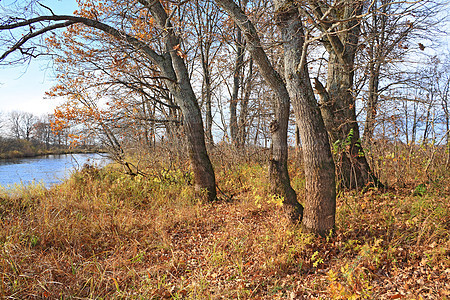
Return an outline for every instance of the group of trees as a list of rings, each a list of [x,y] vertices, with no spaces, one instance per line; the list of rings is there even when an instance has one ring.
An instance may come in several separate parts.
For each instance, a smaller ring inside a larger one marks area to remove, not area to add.
[[[310,0],[306,1],[276,0],[272,1],[224,0],[160,1],[155,0],[105,1],[77,1],[80,8],[71,15],[57,15],[41,1],[14,1],[15,7],[5,8],[0,23],[2,50],[0,62],[19,63],[38,56],[51,54],[54,59],[58,83],[48,94],[52,96],[65,96],[68,100],[54,113],[58,124],[83,124],[102,139],[119,161],[124,161],[124,147],[131,142],[151,146],[159,135],[167,140],[184,140],[194,174],[195,188],[212,201],[216,196],[215,174],[206,149],[219,136],[239,148],[271,138],[269,172],[272,191],[282,197],[285,208],[293,219],[301,220],[307,230],[323,235],[333,229],[336,201],[336,187],[350,189],[380,184],[371,170],[363,146],[370,147],[384,129],[387,111],[383,108],[398,102],[404,103],[405,112],[410,113],[409,106],[420,107],[430,105],[426,114],[424,141],[430,134],[429,126],[436,120],[437,94],[448,125],[448,75],[437,61],[435,69],[416,72],[408,70],[407,61],[422,54],[428,39],[437,33],[441,4],[426,0],[403,2],[349,0],[335,1]],[[301,142],[305,169],[306,191],[302,206],[291,186],[287,166],[289,125],[296,126]],[[403,127],[416,126],[415,136],[420,121],[419,110],[414,109],[414,123],[405,115]],[[415,90],[421,99],[411,98],[409,93]],[[359,123],[364,118],[364,135],[361,134]],[[292,106],[295,121],[289,124]],[[418,67],[418,60],[409,63]],[[429,75],[429,84],[422,79]],[[428,89],[427,98],[422,93]]]
[[[69,127],[58,131],[52,130],[52,122],[54,122],[54,115],[48,115],[40,117],[28,112],[17,111],[13,111],[4,115],[0,115],[0,123],[4,138],[19,140],[33,141],[44,144],[47,148],[53,145],[68,146],[70,142],[69,134]]]
[[[86,127],[80,125],[75,128],[72,128],[57,120],[53,114],[44,115],[40,117],[28,112],[18,111],[11,111],[10,113],[0,113],[0,158],[7,158],[26,157],[52,153],[55,154],[68,151],[74,151],[82,149],[87,150],[98,149],[98,141],[91,135]],[[85,135],[82,141],[76,138],[81,132]]]

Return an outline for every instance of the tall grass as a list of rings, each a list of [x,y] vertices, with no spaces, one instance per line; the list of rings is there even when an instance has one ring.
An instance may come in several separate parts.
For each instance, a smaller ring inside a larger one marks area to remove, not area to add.
[[[371,190],[366,193],[344,193],[338,198],[337,233],[326,238],[318,238],[302,233],[301,227],[290,224],[285,218],[275,198],[269,194],[263,153],[250,149],[244,156],[232,149],[216,149],[213,157],[219,189],[219,200],[214,203],[203,203],[195,197],[190,170],[182,160],[170,163],[164,161],[164,155],[157,153],[149,161],[140,163],[140,169],[145,176],[127,176],[114,166],[99,170],[94,167],[85,167],[62,184],[47,190],[40,186],[18,187],[14,193],[3,193],[0,198],[0,297],[14,299],[299,299],[304,297],[329,299],[392,299],[396,297],[445,299],[449,295],[450,201],[445,189],[449,177],[442,176],[441,181],[415,182],[424,184],[420,191],[403,186],[384,190]],[[295,160],[290,163],[292,182],[302,199],[304,184],[301,165]]]

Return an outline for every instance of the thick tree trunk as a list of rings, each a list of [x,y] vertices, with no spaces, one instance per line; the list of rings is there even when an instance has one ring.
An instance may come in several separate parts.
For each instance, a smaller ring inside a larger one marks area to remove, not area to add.
[[[191,165],[194,175],[194,185],[197,192],[207,200],[211,201],[216,199],[216,187],[214,171],[206,149],[205,138],[203,123],[200,109],[190,81],[189,74],[185,63],[182,57],[180,57],[174,49],[180,45],[180,41],[173,31],[166,12],[162,5],[159,1],[148,3],[148,1],[140,1],[149,8],[157,24],[165,29],[164,43],[165,45],[165,53],[162,57],[158,58],[158,64],[164,77],[172,79],[167,82],[168,87],[181,111],[183,115],[184,132],[186,137],[186,143]]]
[[[175,100],[180,107],[183,115],[184,132],[186,137],[187,147],[191,165],[194,175],[194,184],[198,193],[207,193],[204,195],[207,200],[211,201],[216,198],[216,188],[214,171],[206,149],[204,130],[201,113],[196,98],[189,80],[188,72],[183,60],[175,54],[171,56],[174,71],[178,80],[177,84],[170,84],[168,85],[174,96]]]
[[[272,139],[271,150],[271,157],[269,160],[269,178],[272,192],[283,197],[283,204],[286,211],[292,220],[300,220],[303,213],[303,207],[298,203],[296,194],[290,184],[287,161],[288,156],[287,137],[288,122],[290,107],[289,102],[284,102],[275,112],[275,119],[270,124],[270,131]]]
[[[206,149],[205,138],[201,113],[196,98],[189,81],[180,80],[178,84],[168,84],[169,88],[174,95],[175,100],[180,107],[183,115],[183,126],[186,139],[186,144],[190,160],[190,164],[194,174],[194,185],[197,192],[210,201],[215,200],[216,196],[216,188],[214,171]],[[178,70],[177,75],[181,73],[185,70],[188,75],[187,70],[184,65],[176,65],[173,69]]]
[[[354,64],[360,33],[360,18],[356,17],[361,14],[364,7],[362,2],[344,0],[338,16],[330,11],[334,11],[323,2],[316,0],[309,0],[308,2],[312,9],[316,24],[323,34],[322,41],[329,55],[328,66],[328,75],[326,89],[316,79],[316,88],[321,97],[321,112],[334,149],[338,151],[335,161],[338,175],[339,185],[342,188],[352,189],[364,187],[372,183],[379,183],[372,174],[361,146],[359,130],[356,118],[355,107],[355,100],[352,94],[354,75]]]
[[[327,234],[334,229],[335,223],[336,198],[335,171],[333,159],[326,129],[317,104],[311,84],[306,63],[302,63],[302,52],[304,45],[304,38],[303,27],[299,17],[297,7],[290,1],[276,1],[278,26],[281,29],[284,53],[285,75],[288,90],[296,117],[298,129],[302,143],[305,171],[306,189],[305,208],[303,218],[303,226],[308,231],[323,235]]]
[[[295,191],[291,188],[287,165],[287,133],[290,104],[289,94],[283,81],[279,74],[275,71],[262,47],[256,29],[239,6],[231,0],[216,0],[216,3],[223,8],[240,28],[246,40],[246,46],[254,61],[258,66],[262,76],[276,94],[274,101],[275,113],[274,120],[271,122],[270,129],[272,136],[271,157],[269,163],[269,178],[273,192],[283,197],[283,206],[292,219],[301,219],[302,207],[297,200]]]
[[[353,66],[353,58],[351,54],[344,59],[340,59],[332,50],[329,57],[328,67],[327,90],[322,86],[320,82],[316,80],[316,88],[321,98],[321,108],[322,114],[335,154],[335,160],[338,178],[339,188],[344,189],[358,189],[366,187],[369,185],[380,185],[379,181],[375,177],[372,172],[366,158],[361,144],[359,128],[356,118],[356,114],[355,101],[352,93],[354,73]]]

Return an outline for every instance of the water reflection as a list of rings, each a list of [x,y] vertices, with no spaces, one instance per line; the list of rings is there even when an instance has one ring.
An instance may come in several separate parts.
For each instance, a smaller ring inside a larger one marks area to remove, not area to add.
[[[25,184],[29,184],[33,182],[43,183],[47,187],[56,184],[69,177],[73,171],[81,168],[85,163],[94,164],[100,167],[105,166],[109,161],[104,155],[98,154],[69,154],[67,155],[53,155],[31,158],[0,160],[0,185],[4,187],[20,183]]]

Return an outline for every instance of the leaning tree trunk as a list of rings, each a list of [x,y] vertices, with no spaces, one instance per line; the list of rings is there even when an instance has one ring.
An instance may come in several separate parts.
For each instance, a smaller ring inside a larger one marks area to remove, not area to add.
[[[66,21],[48,26],[29,35],[28,38],[33,38],[54,29],[61,28],[80,23],[92,28],[98,29],[131,46],[136,50],[146,55],[153,63],[159,67],[164,78],[166,78],[170,91],[173,95],[183,114],[184,120],[185,131],[191,164],[194,172],[195,187],[203,193],[204,192],[207,199],[212,200],[216,198],[216,189],[214,172],[206,150],[202,120],[200,110],[190,82],[189,74],[184,61],[175,50],[181,44],[181,40],[176,34],[165,9],[160,1],[142,0],[137,1],[149,10],[158,27],[162,29],[162,34],[163,44],[165,49],[163,54],[159,54],[151,47],[146,43],[133,36],[129,35],[122,31],[100,21],[83,17],[61,15],[41,16],[37,19],[44,21]],[[33,24],[32,20],[24,21],[24,24]],[[4,55],[0,59],[1,60],[6,56]],[[24,26],[19,23],[19,27]]]
[[[307,0],[308,6],[312,9],[309,15],[304,9],[300,10],[323,34],[321,40],[329,55],[328,62],[328,75],[326,88],[316,79],[316,88],[320,95],[322,102],[320,107],[325,125],[333,144],[333,148],[337,153],[335,162],[339,179],[339,187],[353,189],[368,186],[371,182],[378,183],[372,174],[361,146],[360,137],[355,110],[355,100],[353,96],[354,64],[359,38],[361,31],[360,25],[361,19],[357,17],[362,13],[364,7],[363,2],[348,0],[343,0],[337,15],[333,6],[318,0]]]
[[[270,125],[270,129],[272,137],[271,156],[269,163],[269,178],[272,192],[280,195],[283,199],[283,206],[292,219],[301,219],[303,208],[297,200],[296,193],[291,187],[290,182],[287,165],[287,133],[290,105],[290,99],[284,83],[280,75],[275,71],[262,47],[258,34],[254,26],[239,6],[233,0],[216,0],[216,3],[223,8],[240,28],[246,40],[247,48],[263,77],[270,86],[276,95],[274,102],[275,112],[275,117]]]
[[[166,29],[164,37],[165,53],[162,57],[158,58],[158,64],[164,77],[171,79],[167,81],[167,85],[183,115],[183,123],[186,142],[190,162],[194,175],[194,184],[196,191],[210,201],[216,199],[216,187],[214,171],[206,149],[204,129],[201,113],[196,97],[192,88],[188,71],[185,63],[183,59],[177,52],[173,50],[181,44],[179,38],[174,32],[165,10],[159,1],[149,3],[149,1],[139,0],[149,8],[154,18],[158,25]]]
[[[335,227],[336,196],[335,169],[327,132],[317,104],[311,84],[306,63],[302,62],[302,52],[304,45],[304,37],[303,26],[296,6],[290,1],[276,1],[278,26],[281,29],[284,53],[285,75],[288,90],[294,110],[301,139],[304,159],[306,195],[305,200],[305,208],[303,216],[303,226],[308,231],[324,235],[328,234]]]
[[[202,118],[198,103],[189,81],[183,76],[188,76],[187,70],[182,60],[179,62],[172,62],[177,75],[178,83],[172,83],[168,84],[170,91],[173,93],[175,100],[180,107],[183,115],[183,126],[190,163],[192,169],[194,174],[194,184],[196,191],[210,201],[216,199],[216,187],[214,171],[206,149],[204,129]]]

